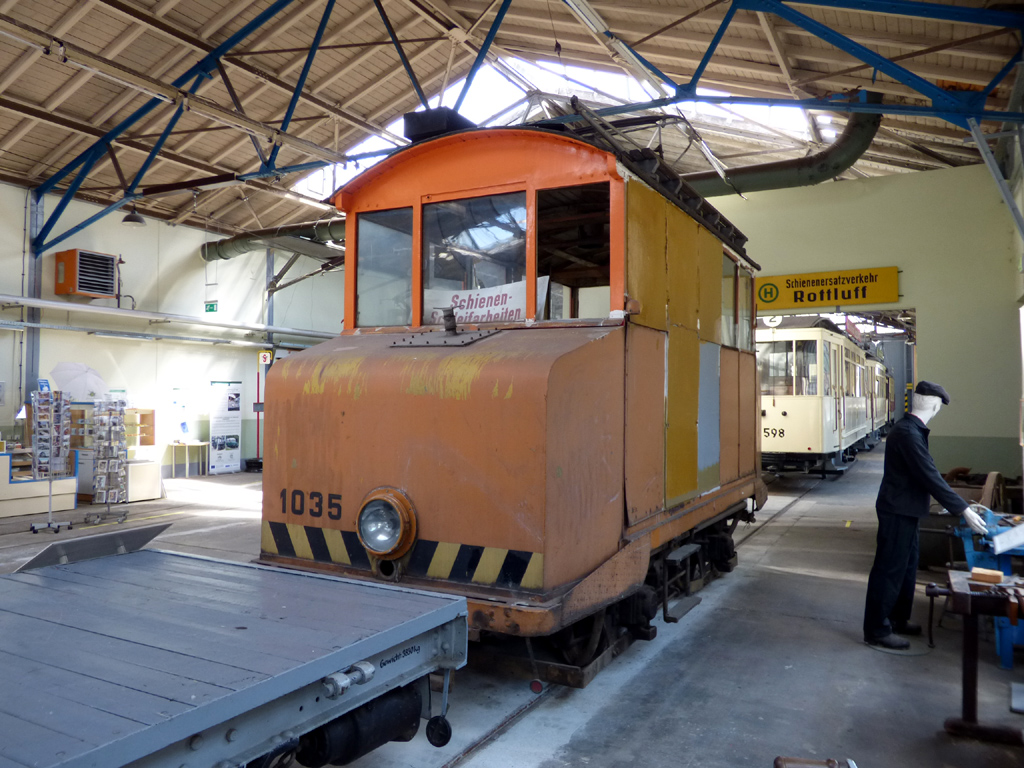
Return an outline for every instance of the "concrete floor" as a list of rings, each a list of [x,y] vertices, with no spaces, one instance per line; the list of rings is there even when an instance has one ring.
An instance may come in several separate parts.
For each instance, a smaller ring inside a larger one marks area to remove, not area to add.
[[[433,768],[437,766],[585,766],[589,768],[636,765],[707,768],[770,767],[776,756],[853,759],[860,768],[991,768],[1024,765],[1024,751],[949,738],[941,729],[944,718],[960,713],[960,622],[948,616],[936,633],[937,648],[929,650],[922,639],[907,654],[883,653],[862,644],[860,628],[866,578],[873,556],[875,525],[873,502],[880,478],[883,447],[861,457],[846,477],[825,481],[799,476],[780,479],[770,486],[770,499],[757,524],[740,527],[739,568],[701,591],[703,602],[677,625],[661,625],[653,643],[636,643],[583,691],[552,687],[535,697],[524,684],[476,668],[458,672],[450,716],[455,734],[447,748],[433,749],[421,734],[410,744],[390,744],[356,763],[364,768]],[[229,559],[252,560],[259,548],[260,475],[166,481],[168,499],[132,505],[128,527],[172,520],[175,525],[151,546]],[[1018,656],[1018,670],[999,670],[991,641],[983,640],[979,701],[981,720],[1024,727],[1024,718],[1009,712],[1009,682],[1024,680],[1024,655]],[[88,527],[80,525],[84,509],[56,517],[76,521],[73,532],[29,534],[26,528],[39,517],[0,520],[0,572],[11,571],[54,538],[108,530],[117,523]],[[928,608],[922,591],[915,618],[925,622]],[[922,582],[942,576],[922,573]]]

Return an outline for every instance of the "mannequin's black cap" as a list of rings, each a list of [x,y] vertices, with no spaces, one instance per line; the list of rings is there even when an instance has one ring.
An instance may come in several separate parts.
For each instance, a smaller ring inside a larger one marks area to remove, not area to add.
[[[917,384],[915,390],[916,394],[939,397],[944,405],[950,404],[950,397],[943,387],[935,383],[921,380]]]

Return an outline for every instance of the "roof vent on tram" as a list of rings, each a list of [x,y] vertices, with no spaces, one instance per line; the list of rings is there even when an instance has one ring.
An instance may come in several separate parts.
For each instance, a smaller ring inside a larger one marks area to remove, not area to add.
[[[404,126],[403,133],[406,138],[413,142],[417,142],[457,131],[475,128],[475,124],[452,109],[447,107],[436,108],[407,113],[404,116]]]

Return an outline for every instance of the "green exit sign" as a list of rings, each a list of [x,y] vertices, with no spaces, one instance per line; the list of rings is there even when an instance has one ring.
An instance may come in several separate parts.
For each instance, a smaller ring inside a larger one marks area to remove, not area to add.
[[[205,312],[210,313],[217,312],[218,308],[218,301],[209,301],[205,303]]]

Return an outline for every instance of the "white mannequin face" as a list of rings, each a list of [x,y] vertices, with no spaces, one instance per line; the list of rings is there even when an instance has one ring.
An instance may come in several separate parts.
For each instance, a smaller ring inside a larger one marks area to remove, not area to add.
[[[915,393],[913,396],[912,414],[917,417],[926,425],[939,411],[942,405],[942,399],[937,396],[923,395]]]

